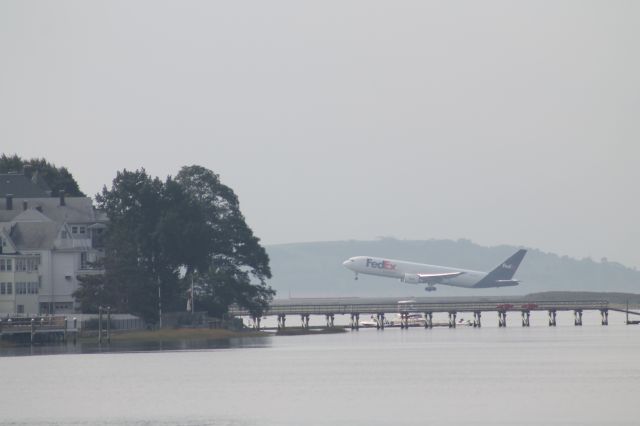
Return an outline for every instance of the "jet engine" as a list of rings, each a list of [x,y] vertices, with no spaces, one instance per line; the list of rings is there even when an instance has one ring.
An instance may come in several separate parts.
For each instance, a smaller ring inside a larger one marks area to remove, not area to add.
[[[420,283],[420,278],[417,274],[413,274],[405,273],[402,279],[403,282],[411,284],[416,284]]]

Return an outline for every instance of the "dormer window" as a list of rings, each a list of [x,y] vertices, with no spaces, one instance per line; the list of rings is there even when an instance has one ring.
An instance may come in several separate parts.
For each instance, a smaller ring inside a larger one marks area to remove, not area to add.
[[[78,232],[78,226],[72,226],[71,229],[72,234],[77,234]]]

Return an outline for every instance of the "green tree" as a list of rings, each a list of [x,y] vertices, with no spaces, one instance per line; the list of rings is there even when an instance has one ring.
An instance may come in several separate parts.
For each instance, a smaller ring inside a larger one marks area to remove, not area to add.
[[[213,248],[208,254],[208,265],[206,269],[198,268],[198,285],[195,292],[196,306],[203,306],[212,314],[219,315],[225,312],[231,303],[236,303],[247,308],[257,315],[261,314],[275,295],[275,291],[266,284],[266,280],[271,277],[268,255],[252,232],[240,210],[238,198],[231,188],[221,183],[218,175],[203,167],[196,165],[182,168],[175,179],[197,203],[205,216],[206,224],[209,229]],[[259,282],[252,285],[252,278]]]
[[[33,158],[29,160],[25,160],[16,155],[8,156],[3,153],[0,157],[0,173],[17,172],[25,171],[25,166],[30,166],[30,175],[37,173],[39,179],[45,182],[48,187],[52,190],[52,196],[57,196],[60,190],[71,196],[86,196],[80,190],[77,182],[67,168],[63,167],[57,167],[43,159]]]
[[[192,276],[198,281],[197,304],[213,314],[222,315],[231,303],[236,303],[260,313],[272,298],[274,291],[266,285],[266,279],[271,277],[268,257],[242,216],[237,198],[231,189],[220,183],[218,176],[206,169],[198,166],[184,167],[175,179],[169,177],[163,182],[148,175],[144,169],[118,172],[111,189],[104,188],[96,197],[98,207],[107,213],[109,220],[105,243],[105,275],[100,278],[83,278],[76,296],[84,310],[94,310],[100,304],[108,304],[119,310],[141,315],[148,321],[156,320],[160,300],[165,311],[183,309],[186,301],[186,290]],[[251,283],[251,278],[259,280],[255,285]]]

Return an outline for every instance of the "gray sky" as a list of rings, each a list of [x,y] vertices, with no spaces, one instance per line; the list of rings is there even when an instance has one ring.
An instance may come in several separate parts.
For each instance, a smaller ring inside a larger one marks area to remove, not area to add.
[[[576,257],[607,258],[640,267],[640,207],[638,184],[640,177],[640,2],[630,1],[243,1],[19,1],[0,2],[0,151],[25,157],[40,156],[70,169],[86,193],[93,195],[114,178],[116,170],[144,167],[153,175],[175,174],[182,165],[199,164],[214,170],[239,195],[247,220],[264,243],[392,237],[402,238],[467,238],[484,245],[517,244]]]

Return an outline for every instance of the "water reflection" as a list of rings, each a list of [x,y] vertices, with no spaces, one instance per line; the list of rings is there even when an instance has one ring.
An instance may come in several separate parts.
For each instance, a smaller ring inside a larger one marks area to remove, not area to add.
[[[42,355],[77,354],[106,353],[133,352],[175,351],[184,350],[194,350],[267,347],[271,346],[271,337],[238,337],[226,339],[194,340],[150,341],[114,341],[109,344],[99,344],[95,341],[60,344],[37,344],[0,348],[0,357]]]

